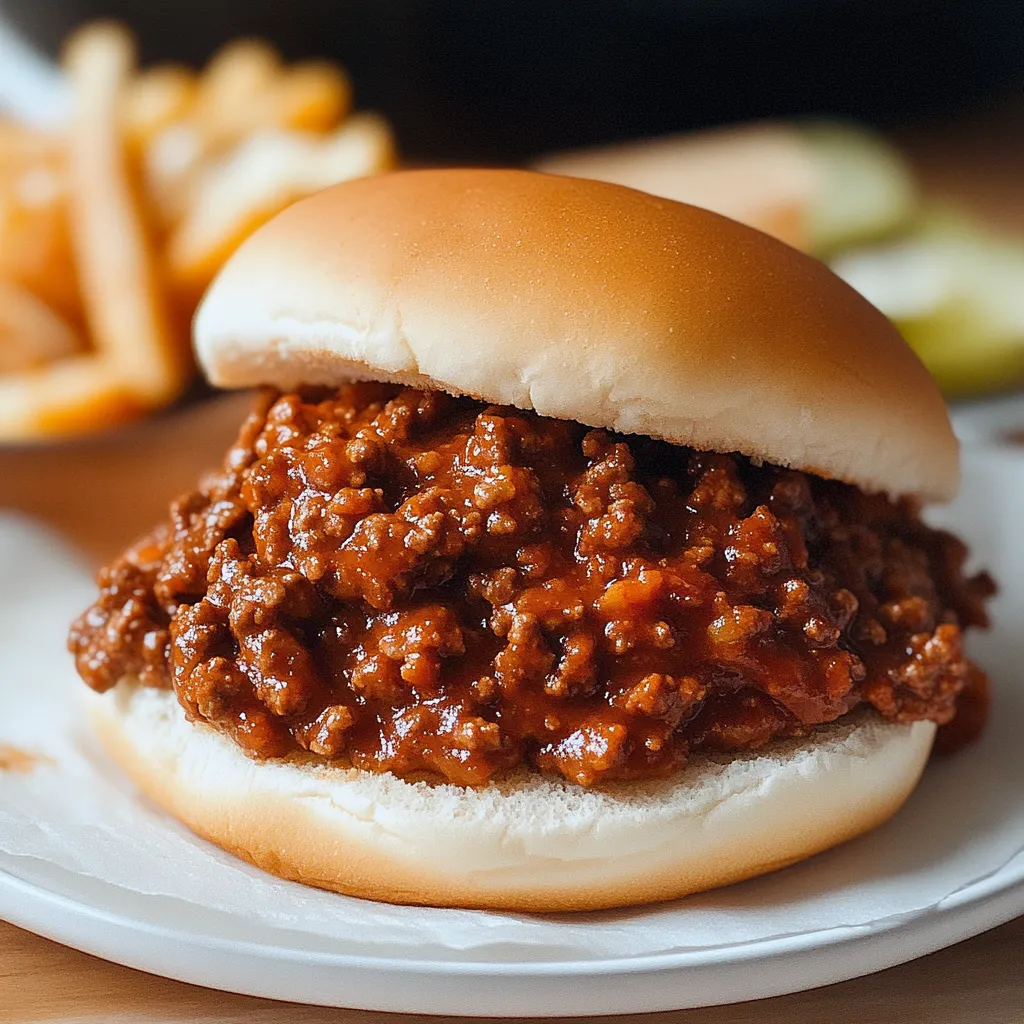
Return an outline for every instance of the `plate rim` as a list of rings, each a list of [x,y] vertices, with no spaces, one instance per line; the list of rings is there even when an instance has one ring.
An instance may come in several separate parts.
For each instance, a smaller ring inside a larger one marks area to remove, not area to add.
[[[366,1010],[474,1016],[593,1016],[690,1008],[771,997],[844,981],[916,959],[1024,915],[1024,869],[993,885],[1002,871],[964,887],[950,902],[895,916],[880,927],[870,924],[780,936],[769,939],[629,957],[548,961],[428,960],[297,949],[265,942],[246,942],[144,920],[75,899],[0,869],[0,917],[55,941],[129,967],[195,985],[259,997]],[[304,976],[326,970],[336,972],[346,994],[310,993],[271,976],[252,973],[257,965],[271,963],[301,968]],[[581,998],[580,979],[616,981],[650,979],[654,991],[632,992],[626,1000],[609,1001],[607,991]],[[710,997],[701,993],[717,977],[735,966],[757,964],[763,969],[746,972],[746,984]],[[233,968],[215,984],[200,968],[179,965],[200,956],[209,957],[207,969]],[[479,1007],[473,999],[494,998],[496,993],[484,994],[488,985],[504,984],[502,1005]],[[416,992],[403,994],[380,983],[387,978],[417,982]],[[438,989],[456,978],[471,984],[475,994]],[[155,965],[149,949],[171,952],[172,966]],[[689,974],[689,991],[667,989],[666,981]],[[859,948],[861,956],[832,957],[836,947]],[[125,941],[134,937],[147,940],[136,947]],[[433,992],[422,992],[423,981],[433,982]],[[700,973],[706,976],[700,985],[693,985]]]

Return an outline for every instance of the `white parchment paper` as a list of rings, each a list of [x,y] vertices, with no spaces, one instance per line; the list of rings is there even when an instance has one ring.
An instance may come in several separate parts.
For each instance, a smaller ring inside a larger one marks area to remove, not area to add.
[[[56,537],[21,519],[0,516],[0,763],[9,765],[0,771],[0,871],[118,914],[251,941],[286,941],[293,948],[435,960],[566,960],[623,957],[747,943],[823,930],[868,930],[1024,882],[1024,567],[1024,540],[1015,536],[1024,497],[1024,455],[975,452],[968,461],[963,498],[941,518],[973,541],[978,559],[996,571],[1003,588],[995,607],[996,627],[973,651],[995,678],[994,714],[982,742],[952,759],[934,762],[904,812],[874,834],[774,875],[715,892],[645,909],[556,917],[393,907],[316,891],[272,878],[206,844],[142,799],[103,756],[82,721],[76,700],[80,686],[63,645],[68,621],[91,601],[94,586],[76,558]],[[29,756],[21,765],[11,749]]]

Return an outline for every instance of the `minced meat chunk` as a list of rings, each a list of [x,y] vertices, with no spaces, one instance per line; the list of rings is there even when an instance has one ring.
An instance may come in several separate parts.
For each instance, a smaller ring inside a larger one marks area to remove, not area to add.
[[[330,394],[265,395],[218,472],[172,506],[169,521],[99,574],[100,598],[73,626],[69,642],[84,681],[102,692],[124,677],[173,689],[188,716],[226,732],[257,758],[296,752],[372,770],[476,785],[523,764],[586,785],[668,772],[697,750],[741,751],[830,722],[866,703],[889,720],[951,722],[965,702],[964,732],[976,733],[984,717],[984,676],[963,657],[962,629],[985,624],[984,600],[994,588],[986,575],[964,578],[965,548],[955,537],[923,526],[913,505],[733,454],[707,453],[431,392],[359,383]]]

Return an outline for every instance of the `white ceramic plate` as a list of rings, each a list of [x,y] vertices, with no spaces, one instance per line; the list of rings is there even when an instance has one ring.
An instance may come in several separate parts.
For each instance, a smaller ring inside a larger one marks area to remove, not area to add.
[[[325,1005],[397,1012],[485,1016],[564,1016],[653,1012],[769,997],[834,983],[899,964],[966,939],[1024,913],[1024,871],[963,893],[963,899],[907,920],[894,920],[864,932],[830,929],[757,942],[704,948],[648,957],[523,963],[510,958],[483,962],[356,956],[292,941],[287,934],[246,937],[242,921],[224,931],[201,920],[190,921],[139,906],[133,915],[111,911],[101,893],[87,892],[76,898],[57,895],[49,888],[0,871],[0,917],[52,939],[121,964],[199,985],[264,997]]]
[[[1015,536],[1024,500],[1024,451],[979,449],[968,454],[963,498],[940,518],[973,541],[978,560],[994,569],[1004,588],[995,606],[996,626],[973,650],[995,679],[994,715],[983,740],[957,757],[933,763],[905,810],[877,833],[774,875],[660,907],[557,919],[384,907],[275,881],[196,840],[137,797],[76,729],[74,714],[60,717],[71,681],[40,676],[32,695],[0,722],[0,742],[17,742],[60,763],[23,776],[0,776],[0,917],[72,946],[130,966],[206,986],[280,999],[378,1010],[492,1016],[600,1014],[653,1011],[766,997],[845,980],[932,952],[1024,913],[1024,760],[1020,754],[1024,691],[1019,682],[1024,653],[1024,538]],[[49,583],[7,590],[0,631],[1,681],[22,671],[32,652],[58,643],[69,613],[88,598],[88,588],[66,555],[57,555]],[[12,524],[0,529],[0,580],[16,580],[39,538]],[[48,708],[56,725],[41,727]]]

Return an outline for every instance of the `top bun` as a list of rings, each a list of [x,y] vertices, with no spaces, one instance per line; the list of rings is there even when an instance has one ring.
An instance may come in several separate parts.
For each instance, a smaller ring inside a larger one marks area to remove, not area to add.
[[[945,405],[931,377],[889,321],[822,264],[765,234],[705,210],[606,183],[518,171],[443,170],[406,172],[343,183],[292,206],[250,237],[229,260],[210,289],[196,318],[195,337],[199,359],[212,383],[225,387],[335,385],[351,379],[376,379],[430,388],[707,450],[730,451],[896,495],[947,500],[958,488],[958,453]]]

